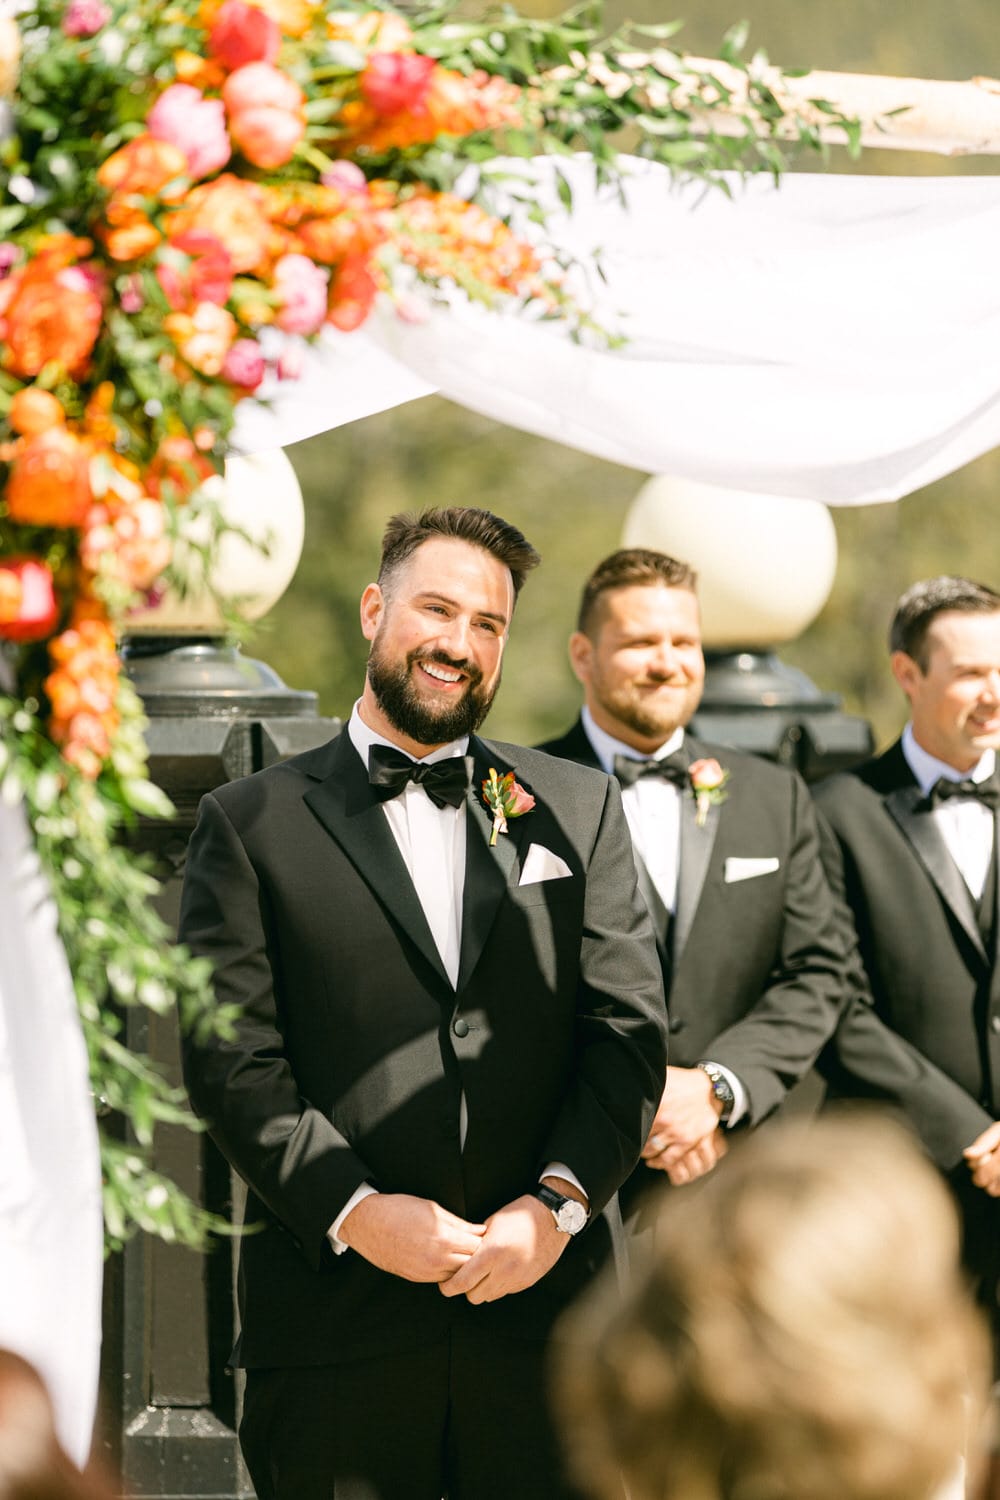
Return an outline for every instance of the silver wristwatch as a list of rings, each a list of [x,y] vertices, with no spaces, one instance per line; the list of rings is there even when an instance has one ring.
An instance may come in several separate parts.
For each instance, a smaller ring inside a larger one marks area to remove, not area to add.
[[[534,1194],[552,1213],[557,1229],[570,1235],[578,1234],[585,1226],[589,1217],[588,1211],[576,1200],[558,1193],[544,1184],[539,1184]]]
[[[704,1072],[709,1079],[714,1097],[719,1103],[721,1107],[720,1122],[725,1124],[730,1119],[735,1103],[735,1095],[731,1084],[725,1073],[715,1064],[709,1061],[699,1061],[696,1065],[698,1069]]]

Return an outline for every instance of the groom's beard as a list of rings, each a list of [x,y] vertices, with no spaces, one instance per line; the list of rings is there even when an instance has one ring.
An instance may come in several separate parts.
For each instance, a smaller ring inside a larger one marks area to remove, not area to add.
[[[499,673],[491,688],[484,685],[482,671],[470,661],[449,659],[444,652],[413,651],[402,663],[390,661],[382,654],[377,635],[370,650],[367,673],[375,698],[386,717],[402,735],[421,745],[443,744],[474,732],[483,722],[490,708],[500,681]],[[440,703],[429,702],[421,697],[413,680],[412,669],[417,662],[433,663],[463,672],[468,679],[462,697]]]

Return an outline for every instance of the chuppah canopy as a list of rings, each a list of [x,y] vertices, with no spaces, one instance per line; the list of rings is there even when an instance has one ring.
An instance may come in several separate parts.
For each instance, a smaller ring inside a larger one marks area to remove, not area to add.
[[[244,402],[237,431],[243,449],[277,447],[435,391],[483,415],[645,472],[660,472],[729,487],[848,505],[896,499],[967,463],[1000,443],[1000,281],[995,274],[1000,232],[1000,178],[787,175],[779,187],[761,178],[729,182],[729,195],[697,184],[677,187],[662,167],[631,159],[623,194],[596,186],[589,158],[509,162],[511,173],[532,173],[533,195],[558,204],[557,175],[572,186],[573,212],[552,208],[546,237],[578,262],[571,281],[602,327],[624,338],[610,351],[572,342],[552,323],[485,311],[459,297],[413,324],[386,312],[351,336],[328,332],[309,354],[306,376],[270,406]]]

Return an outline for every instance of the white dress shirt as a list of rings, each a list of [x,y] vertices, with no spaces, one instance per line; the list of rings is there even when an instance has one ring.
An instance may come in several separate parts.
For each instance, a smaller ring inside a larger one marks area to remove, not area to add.
[[[680,788],[659,776],[643,776],[631,785],[622,788],[622,800],[634,847],[667,911],[674,913],[676,908],[680,853]],[[682,749],[685,732],[681,726],[649,756],[609,734],[596,724],[588,708],[584,706],[581,716],[584,728],[603,769],[613,776],[615,755],[640,760],[663,759]],[[720,1064],[714,1064],[728,1080],[735,1096],[727,1126],[734,1126],[747,1112],[747,1093],[738,1077]]]
[[[437,807],[421,785],[409,782],[401,793],[382,802],[383,811],[409,873],[443,965],[453,987],[457,986],[460,965],[466,855],[466,805]],[[371,748],[380,744],[406,754],[398,745],[376,733],[363,722],[356,702],[346,730],[366,769]],[[337,1254],[348,1248],[339,1238],[340,1226],[357,1203],[378,1190],[369,1184],[362,1184],[345,1204],[327,1233]],[[469,736],[464,736],[420,758],[420,764],[431,764],[468,753]],[[584,1191],[576,1176],[563,1163],[550,1163],[542,1176],[559,1176]],[[459,1125],[460,1146],[464,1146],[469,1121],[464,1091],[460,1100]]]
[[[993,852],[994,814],[990,808],[972,798],[952,798],[934,807],[930,814],[940,832],[948,850],[974,898],[978,901],[983,893]],[[970,772],[963,773],[924,750],[915,739],[911,723],[907,723],[902,736],[902,753],[925,796],[940,778],[956,781],[968,779],[978,783],[993,775],[997,753],[992,749],[985,750],[977,764]]]

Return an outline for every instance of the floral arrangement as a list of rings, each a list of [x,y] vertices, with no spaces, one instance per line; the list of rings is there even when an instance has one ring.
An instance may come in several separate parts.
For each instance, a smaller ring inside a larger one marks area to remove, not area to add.
[[[473,22],[443,8],[406,12],[303,0],[39,0],[0,22],[0,596],[0,796],[24,800],[57,901],[101,1109],[127,1119],[132,1138],[104,1140],[108,1241],[118,1245],[136,1226],[196,1243],[207,1223],[182,1194],[156,1176],[147,1154],[156,1121],[189,1119],[182,1096],[122,1042],[122,1007],[179,1008],[183,1025],[226,1027],[230,1018],[214,1009],[206,966],[170,945],[150,902],[157,883],[122,840],[137,816],[170,816],[169,803],[147,779],[141,706],[121,668],[115,645],[134,608],[154,604],[169,582],[180,587],[173,544],[182,520],[202,516],[216,540],[223,525],[204,481],[222,470],[236,409],[265,379],[295,380],[303,343],[329,325],[350,332],[382,301],[406,319],[421,318],[428,297],[463,295],[497,307],[563,319],[574,332],[588,323],[541,244],[520,238],[488,205],[489,162],[497,156],[590,151],[599,174],[612,175],[622,131],[633,150],[712,181],[725,168],[780,170],[782,137],[818,146],[807,123],[784,117],[761,78],[766,59],[741,62],[742,38],[730,36],[722,51],[751,81],[743,129],[735,137],[711,129],[722,84],[665,47],[669,26],[601,40],[579,12],[556,22],[528,21],[509,9]]]

